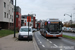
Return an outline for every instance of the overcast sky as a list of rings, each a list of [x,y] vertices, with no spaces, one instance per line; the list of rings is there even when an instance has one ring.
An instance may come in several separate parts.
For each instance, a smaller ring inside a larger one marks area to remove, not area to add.
[[[42,19],[55,18],[57,18],[63,21],[67,21],[70,20],[70,17],[66,15],[65,17],[64,14],[64,13],[69,14],[73,13],[71,14],[73,14],[74,10],[73,12],[75,5],[75,0],[17,0],[17,4],[21,9],[21,14],[24,15],[29,14],[27,13],[32,14],[36,14],[36,19],[40,19],[38,20]]]

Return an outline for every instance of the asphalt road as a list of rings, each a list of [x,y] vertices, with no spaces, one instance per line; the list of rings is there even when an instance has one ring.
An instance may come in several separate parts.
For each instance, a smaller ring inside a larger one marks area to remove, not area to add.
[[[73,36],[75,37],[75,33],[67,32],[63,32],[64,35]]]
[[[41,35],[39,31],[37,32],[35,32],[35,38],[38,45],[40,49],[41,50],[75,50],[75,41],[71,41],[71,40],[60,37],[61,38],[46,38]]]

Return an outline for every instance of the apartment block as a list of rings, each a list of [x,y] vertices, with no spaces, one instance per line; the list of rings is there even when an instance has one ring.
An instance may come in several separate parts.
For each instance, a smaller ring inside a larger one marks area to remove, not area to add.
[[[21,25],[24,26],[28,26],[27,17],[27,16],[31,16],[31,22],[29,22],[29,26],[33,26],[31,27],[35,28],[35,17],[32,15],[22,15],[21,18]]]
[[[13,28],[14,18],[14,9],[13,0],[0,0],[0,27],[3,29],[9,29]]]

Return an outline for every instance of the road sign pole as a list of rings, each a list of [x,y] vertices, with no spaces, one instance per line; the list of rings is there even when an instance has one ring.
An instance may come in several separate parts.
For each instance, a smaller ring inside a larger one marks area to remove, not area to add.
[[[28,18],[28,43],[29,41],[29,16]]]
[[[16,0],[15,1],[15,11],[14,22],[14,39],[16,36],[15,34],[16,30],[15,32],[16,28],[15,30],[16,24]]]
[[[28,42],[29,40],[29,22],[31,22],[31,18],[28,14],[27,18],[28,26]]]

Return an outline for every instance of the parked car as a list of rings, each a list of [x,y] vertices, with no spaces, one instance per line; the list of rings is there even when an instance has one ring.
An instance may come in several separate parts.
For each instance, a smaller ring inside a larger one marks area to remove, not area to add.
[[[71,27],[66,27],[66,31],[71,31]]]
[[[74,32],[75,32],[75,28],[72,28],[71,31]]]
[[[66,27],[62,27],[62,31],[66,31]]]
[[[19,31],[18,38],[19,40],[22,39],[28,38],[32,40],[33,35],[32,31],[32,27],[29,27],[29,37],[28,34],[28,26],[22,26]]]
[[[62,30],[65,31],[71,32],[72,28],[70,27],[62,27]]]
[[[32,32],[36,32],[38,30],[34,28],[33,27]]]

